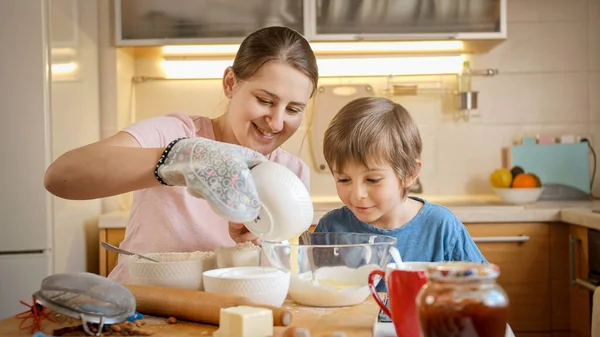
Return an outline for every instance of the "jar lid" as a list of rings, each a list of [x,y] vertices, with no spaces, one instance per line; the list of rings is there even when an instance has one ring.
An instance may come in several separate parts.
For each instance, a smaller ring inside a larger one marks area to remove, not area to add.
[[[467,262],[449,262],[445,263],[441,263],[433,265],[427,269],[428,278],[437,280],[456,281],[464,281],[479,280],[494,279],[498,277],[500,273],[500,270],[498,266],[494,264]]]

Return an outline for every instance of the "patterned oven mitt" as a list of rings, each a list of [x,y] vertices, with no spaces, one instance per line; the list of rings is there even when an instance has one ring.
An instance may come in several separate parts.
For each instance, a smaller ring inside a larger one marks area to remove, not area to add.
[[[262,154],[241,146],[199,137],[195,138],[181,138],[171,142],[156,165],[155,176],[163,184],[173,186],[187,186],[188,193],[196,197],[205,199],[216,213],[229,221],[236,223],[242,223],[255,220],[260,210],[259,200],[250,169],[259,163],[267,160]]]

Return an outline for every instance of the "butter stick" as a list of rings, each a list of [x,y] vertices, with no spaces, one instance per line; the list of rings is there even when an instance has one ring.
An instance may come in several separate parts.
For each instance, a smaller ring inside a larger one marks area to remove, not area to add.
[[[271,309],[260,308],[245,306],[236,306],[238,307],[225,308],[220,310],[220,318],[219,329],[212,335],[215,337],[268,337],[273,336],[273,315]]]

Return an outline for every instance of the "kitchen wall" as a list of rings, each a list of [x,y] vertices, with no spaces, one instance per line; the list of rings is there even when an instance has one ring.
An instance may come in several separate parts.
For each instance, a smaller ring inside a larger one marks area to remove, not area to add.
[[[508,40],[486,54],[468,56],[474,69],[497,68],[501,72],[499,76],[474,78],[472,87],[480,92],[479,117],[467,122],[455,122],[442,108],[443,99],[438,95],[393,98],[410,111],[420,128],[424,147],[422,159],[424,163],[421,178],[425,194],[448,195],[493,193],[487,180],[490,172],[501,165],[501,148],[510,144],[513,139],[525,135],[558,135],[568,133],[591,136],[596,152],[600,151],[600,0],[508,0]],[[226,108],[219,80],[187,80],[182,81],[157,81],[135,84],[130,92],[129,104],[118,111],[118,116],[139,120],[177,110],[192,114],[216,116]],[[312,171],[311,191],[314,196],[336,196],[332,176]],[[303,144],[306,128],[305,124],[284,147],[289,151],[299,155],[312,167],[308,138]],[[376,94],[383,94],[387,78],[329,78],[320,80],[320,84],[333,83],[368,83],[374,87]],[[160,73],[158,61],[150,59],[130,60],[130,56],[125,56],[136,75],[152,75]],[[594,192],[600,196],[600,183],[596,183]]]
[[[75,71],[62,73],[57,72],[53,74],[51,89],[51,105],[52,155],[53,160],[68,150],[96,141],[100,138],[99,132],[98,51],[98,4],[96,0],[79,1],[75,0],[50,0],[51,45],[53,49],[52,63],[54,67],[71,63],[76,65]],[[54,241],[54,272],[98,271],[98,242],[97,217],[101,212],[101,200],[75,201],[53,197]]]

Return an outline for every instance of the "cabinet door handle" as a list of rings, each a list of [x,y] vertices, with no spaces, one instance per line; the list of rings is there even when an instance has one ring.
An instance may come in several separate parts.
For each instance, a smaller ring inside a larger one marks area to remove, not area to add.
[[[570,266],[571,286],[578,285],[592,292],[596,290],[597,286],[589,281],[581,279],[576,277],[575,266],[575,245],[581,241],[572,235],[569,235],[569,254],[570,258],[569,262]]]
[[[590,292],[594,292],[598,286],[595,285],[588,281],[582,279],[576,278],[574,282],[577,285],[581,286],[586,289],[590,291]]]
[[[526,235],[520,235],[518,236],[500,236],[478,237],[474,237],[472,238],[474,242],[486,242],[490,243],[509,242],[526,242],[530,240],[530,237]]]
[[[580,241],[571,234],[569,236],[569,262],[570,274],[571,286],[575,285],[576,281],[575,270],[575,263],[574,259],[575,259],[574,253],[575,249],[575,244],[579,242]]]

